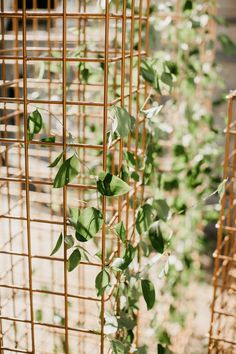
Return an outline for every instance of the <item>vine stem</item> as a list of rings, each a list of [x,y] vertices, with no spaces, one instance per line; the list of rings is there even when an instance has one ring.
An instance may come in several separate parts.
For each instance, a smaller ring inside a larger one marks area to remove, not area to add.
[[[48,109],[39,107],[39,106],[33,104],[29,104],[39,110],[45,111],[51,114],[56,121],[62,126],[63,126],[62,122],[57,118],[55,114],[51,113]],[[93,173],[91,173],[91,169],[81,160],[76,150],[74,148],[74,151],[80,163],[88,170],[90,175],[93,175]],[[76,138],[71,134],[71,132],[66,129],[66,131],[69,137],[71,143],[73,143],[74,142]],[[97,205],[98,209],[100,209],[99,202],[98,192],[96,192]],[[97,182],[96,177],[94,177],[95,182]],[[66,149],[62,151],[64,152],[68,149]]]
[[[37,109],[48,112],[61,126],[63,126],[62,122],[57,118],[55,114],[51,113],[48,109],[39,107],[39,106],[33,104],[29,104],[32,106],[36,108]],[[67,131],[68,135],[73,135],[67,130],[66,128],[66,133]]]
[[[188,211],[198,206],[202,203],[206,201],[213,196],[218,193],[219,193],[219,187],[209,195],[203,198],[203,199],[196,203],[190,206],[189,208],[185,209],[182,210],[177,213],[173,213],[172,216],[179,215],[183,214],[185,211]],[[228,180],[228,179],[224,181],[221,183],[226,183]]]
[[[140,109],[140,112],[142,112],[148,102],[152,95],[153,91],[153,89],[151,88],[149,93],[142,106]]]

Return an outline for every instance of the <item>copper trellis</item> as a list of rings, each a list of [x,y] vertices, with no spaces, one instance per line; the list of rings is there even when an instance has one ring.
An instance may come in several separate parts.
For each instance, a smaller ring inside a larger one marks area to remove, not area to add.
[[[112,258],[121,248],[115,236],[108,232],[105,225],[96,240],[97,250],[101,250],[102,260],[83,261],[78,269],[68,275],[66,268],[67,249],[57,256],[49,257],[50,252],[60,231],[68,232],[67,212],[68,206],[84,206],[87,202],[96,203],[94,178],[90,171],[109,170],[115,174],[120,172],[124,151],[133,151],[138,158],[144,158],[145,138],[145,120],[139,113],[148,91],[139,74],[141,58],[147,56],[148,40],[148,18],[149,0],[136,0],[128,1],[104,1],[105,9],[98,8],[96,1],[82,0],[10,1],[1,0],[1,47],[0,51],[1,69],[1,119],[1,159],[1,252],[1,300],[0,335],[1,353],[13,352],[20,353],[71,353],[106,352],[108,345],[104,332],[104,312],[110,305],[110,296],[98,298],[94,288],[94,278],[106,261],[106,253],[108,248]],[[102,199],[102,211],[111,226],[116,220],[125,222],[129,239],[135,241],[134,221],[135,211],[142,197],[142,183],[133,181],[129,197],[110,200]],[[60,191],[52,189],[53,172],[46,167],[65,147],[76,148],[83,164],[77,180]],[[135,137],[129,136],[127,143],[118,138],[107,148],[108,112],[113,105],[124,106],[136,119]],[[29,142],[27,135],[27,116],[36,106],[41,111],[49,131],[57,134],[56,142],[40,142],[39,137]],[[92,79],[81,77],[81,71],[86,75],[87,64],[93,73]],[[68,140],[68,132],[72,133],[76,140]]]
[[[236,95],[234,91],[228,98],[228,121],[226,131],[225,158],[224,159],[224,179],[226,183],[225,191],[221,203],[221,207],[220,218],[218,224],[218,229],[217,248],[214,254],[215,260],[215,268],[213,282],[214,288],[212,306],[211,324],[209,334],[209,342],[208,353],[225,353],[231,354],[235,353],[236,345],[236,310],[235,303],[236,289],[235,285],[236,271],[236,249],[235,234],[236,230],[235,225],[235,182],[236,160],[236,133],[235,129],[236,119]]]

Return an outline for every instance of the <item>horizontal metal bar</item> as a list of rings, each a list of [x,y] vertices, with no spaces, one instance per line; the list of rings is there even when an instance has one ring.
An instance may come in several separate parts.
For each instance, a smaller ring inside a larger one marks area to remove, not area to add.
[[[65,145],[69,147],[75,147],[79,148],[88,149],[102,150],[103,148],[103,146],[101,145],[91,144],[73,143],[69,143]],[[33,140],[28,142],[28,146],[33,145],[54,146],[58,146],[62,147],[63,145],[63,143],[55,142],[45,142]],[[17,143],[22,144],[24,143],[24,139],[2,138],[0,138],[0,142],[7,143]],[[115,139],[109,148],[110,149],[114,147],[114,145],[120,141],[120,138]]]
[[[236,318],[236,314],[226,312],[215,310],[213,310],[214,313],[224,316],[232,317]]]
[[[16,353],[25,353],[32,354],[33,352],[31,351],[20,349],[8,347],[2,346],[0,346],[0,348],[1,350],[5,350]]]
[[[89,190],[97,190],[97,187],[93,185],[77,184],[73,184],[71,183],[67,185],[67,189],[68,187],[72,187],[84,190],[84,189]],[[8,177],[0,177],[0,181],[8,182],[25,183],[26,181],[27,180],[23,178],[19,180],[18,178]],[[28,179],[28,183],[38,185],[46,185],[53,186],[53,182],[47,181],[36,180]]]
[[[216,337],[212,336],[211,335],[210,340],[217,341],[219,341],[230,344],[235,345],[236,345],[236,342],[235,341],[231,341],[220,337]]]
[[[103,58],[88,58],[80,57],[74,58],[68,57],[62,58],[50,57],[39,57],[27,56],[25,59],[26,61],[31,62],[37,61],[44,62],[48,61],[49,62],[64,62],[62,61],[71,62],[76,62],[81,63],[79,62],[98,63],[104,63],[105,59]],[[0,57],[0,61],[7,60],[24,60],[23,56],[9,55],[1,55]],[[109,58],[108,61],[109,63],[118,62],[123,60],[122,56],[118,56],[113,58]],[[143,52],[133,54],[132,57],[138,57],[139,55],[143,56],[147,55],[145,51],[141,51]],[[131,56],[130,54],[126,54],[124,57],[125,59],[129,59]]]
[[[65,104],[67,105],[80,106],[87,106],[104,107],[104,103],[100,102],[80,101],[66,101]],[[64,103],[60,100],[41,100],[31,99],[27,99],[26,102],[28,104],[32,103],[43,104],[57,105],[61,105]],[[0,97],[0,101],[1,101],[4,103],[24,103],[24,98],[16,98]]]
[[[79,295],[70,294],[69,292],[68,297],[82,300],[86,300],[96,302],[101,302],[101,298],[89,296]],[[59,296],[64,296],[64,294],[63,292],[53,291],[41,289],[32,289],[32,292],[35,293],[52,295]],[[21,286],[6,284],[0,284],[0,288],[4,288],[9,289],[23,291],[30,291],[30,288]],[[1,319],[1,315],[0,317]]]
[[[30,258],[34,259],[38,259],[54,261],[64,262],[64,258],[55,257],[51,256],[45,256],[35,255],[31,255]],[[23,257],[29,257],[28,253],[21,253],[10,251],[0,251],[0,254],[11,255]],[[79,263],[85,265],[101,267],[101,263],[87,262],[82,261]]]
[[[75,19],[79,18],[90,19],[99,19],[104,20],[106,19],[106,15],[102,13],[92,13],[68,12],[64,14],[61,12],[26,12],[26,15],[25,13],[26,18],[41,18],[45,19],[52,18],[61,18],[64,16],[68,18],[75,18]],[[11,11],[13,12],[7,11],[9,12],[0,12],[0,17],[7,18],[20,18],[20,20],[23,16],[23,11],[22,13],[16,12]],[[136,15],[132,17],[132,16],[127,15],[126,18],[128,20],[147,20],[147,16],[142,16]],[[110,13],[109,16],[110,19],[121,20],[123,20],[123,15],[121,14]]]
[[[78,328],[74,328],[67,326],[68,330],[76,332],[88,333],[89,334],[100,335],[102,334],[98,331],[86,329]],[[34,321],[33,324],[35,325],[47,327],[59,329],[65,330],[64,329],[67,327],[54,324],[40,322]],[[27,323],[31,324],[32,322],[32,321],[25,319],[21,319],[12,317],[4,316],[0,316],[0,319],[10,321],[18,322],[23,323]]]

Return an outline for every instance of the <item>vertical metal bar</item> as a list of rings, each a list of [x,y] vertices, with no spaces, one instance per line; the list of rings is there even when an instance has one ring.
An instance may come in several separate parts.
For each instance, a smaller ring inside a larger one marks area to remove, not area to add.
[[[62,109],[63,121],[63,148],[64,154],[63,159],[66,160],[66,141],[67,135],[66,129],[67,131],[66,116],[66,84],[67,77],[66,68],[67,44],[67,37],[66,33],[67,29],[67,1],[63,0],[63,26],[62,49],[62,97],[63,105]],[[67,251],[66,244],[64,243],[64,295],[65,317],[65,353],[68,354],[69,352],[68,326],[68,292],[67,269]],[[67,233],[67,223],[66,225],[67,217],[67,188],[65,185],[63,188],[63,229],[64,237]]]
[[[110,17],[109,10],[110,12],[109,5],[109,0],[106,0],[105,15],[105,37],[104,60],[104,95],[103,118],[103,171],[106,171],[107,167],[107,131],[108,109],[108,79],[109,71],[108,73],[109,65],[109,18]],[[100,353],[103,354],[104,352],[104,324],[105,302],[105,298],[102,294],[101,305],[101,344]],[[102,231],[102,269],[105,265],[106,255],[106,226],[103,222]],[[102,211],[104,220],[106,220],[106,197],[102,195]]]
[[[143,1],[141,0],[139,2],[139,8],[138,19],[139,23],[138,32],[138,44],[137,71],[137,86],[136,107],[136,115],[135,136],[135,154],[136,158],[138,156],[139,136],[139,130],[140,122],[139,124],[140,112],[140,88],[141,84],[140,75],[141,57],[142,43],[142,25],[143,5]],[[133,209],[133,221],[135,218],[137,203],[137,183],[135,180],[134,185],[134,191],[133,198],[134,196]],[[134,227],[133,233],[134,241],[135,239],[136,232]]]
[[[27,228],[27,235],[28,257],[29,286],[30,290],[29,296],[30,298],[30,310],[31,332],[31,337],[32,353],[35,353],[35,344],[34,321],[33,293],[32,290],[32,270],[31,239],[30,216],[30,202],[29,179],[29,155],[28,151],[29,145],[27,130],[27,37],[26,39],[27,33],[26,8],[26,0],[23,0],[23,14],[22,12],[23,20],[23,99],[24,121],[24,145],[25,167],[25,178],[26,200],[26,206]]]
[[[149,52],[149,37],[150,23],[149,19],[150,15],[150,5],[151,7],[150,1],[152,0],[146,0],[146,11],[145,32],[145,55],[147,59]],[[143,125],[142,144],[142,150],[143,160],[145,159],[146,149],[146,145],[147,133],[146,128],[144,123]],[[141,203],[142,203],[144,196],[144,178],[145,172],[143,169],[142,176],[142,181],[143,181],[141,189]],[[146,80],[145,82],[144,94],[145,100],[148,96],[148,91],[147,93],[148,87]],[[147,102],[145,101],[148,105],[148,100]]]
[[[124,107],[125,105],[124,99],[125,83],[125,61],[126,39],[126,0],[123,0],[122,13],[122,29],[121,58],[121,106]],[[118,169],[118,173],[122,172],[121,171],[123,160],[123,154],[124,142],[122,137],[120,137],[119,146],[119,154]],[[121,222],[122,204],[123,198],[119,196],[118,201],[118,222]],[[116,309],[117,315],[119,312],[120,305],[119,296],[117,296],[116,303]],[[118,258],[120,255],[120,239],[118,239],[117,252]]]
[[[135,0],[132,0],[131,5],[131,10],[130,31],[130,50],[129,71],[129,95],[128,110],[131,115],[133,114],[132,107],[133,109],[133,92],[132,94],[133,88],[133,76],[134,48],[134,26],[135,22],[134,18],[135,14]],[[126,223],[125,223],[127,232],[127,236],[128,238],[129,219],[130,205],[129,201],[129,197],[127,194],[126,199]],[[127,151],[130,151],[131,147],[131,134],[129,134],[128,138],[127,147]]]
[[[2,67],[2,80],[4,85],[2,89],[3,93],[3,97],[7,97],[7,89],[6,85],[7,75],[6,77],[7,69],[5,60],[3,60],[1,65]],[[4,102],[3,112],[4,120],[4,137],[7,138],[8,136],[8,131],[7,126],[8,122],[7,115],[7,106]],[[1,21],[1,49],[5,49],[5,36],[4,19],[2,16]],[[8,230],[10,250],[12,251],[12,237],[13,233],[12,226],[12,221],[10,218],[8,221]],[[5,159],[6,173],[9,177],[9,144],[7,143],[5,153]],[[11,281],[14,285],[15,282],[14,259],[12,255],[10,255],[11,273],[10,272]],[[10,182],[6,183],[7,193],[7,208],[10,212],[11,208]],[[12,298],[13,314],[15,318],[16,316],[15,290],[12,289]],[[17,329],[16,322],[13,323],[14,337],[14,342],[15,348],[17,345]],[[5,1],[1,0],[1,12],[4,13],[4,2]]]

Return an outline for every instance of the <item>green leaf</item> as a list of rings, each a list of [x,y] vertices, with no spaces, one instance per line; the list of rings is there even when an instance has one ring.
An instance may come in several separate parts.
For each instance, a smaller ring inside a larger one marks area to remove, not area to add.
[[[193,5],[192,0],[186,0],[183,6],[183,11],[192,10],[193,9]]]
[[[148,231],[148,235],[151,242],[152,246],[157,252],[162,254],[164,251],[164,241],[160,227],[160,225],[159,221],[155,221],[150,227]]]
[[[165,354],[165,347],[164,347],[160,344],[158,344],[157,347],[157,354]]]
[[[133,330],[136,325],[136,323],[135,318],[131,315],[124,311],[121,311],[119,314],[118,322],[119,328],[126,328],[128,330]]]
[[[152,309],[155,303],[155,289],[153,284],[150,280],[146,279],[142,279],[144,280],[141,280],[141,284],[143,296],[146,303],[147,307],[148,310]]]
[[[75,249],[70,256],[68,260],[68,262],[67,267],[69,272],[73,271],[80,263],[81,259],[81,254],[79,250],[80,249]]]
[[[118,326],[118,321],[116,316],[114,315],[108,314],[110,313],[105,312],[104,317],[105,321],[104,328],[104,334],[108,335],[111,334],[115,334],[117,332]]]
[[[98,296],[102,296],[105,290],[108,286],[110,282],[110,276],[108,272],[104,269],[102,271],[97,274],[95,281],[95,286],[97,290],[97,294]]]
[[[163,105],[156,105],[147,110],[144,110],[143,112],[149,120],[150,119],[151,119],[157,116],[163,107]]]
[[[111,347],[113,351],[114,354],[128,354],[128,350],[123,343],[118,340],[114,339],[112,340],[111,341]]]
[[[33,139],[34,135],[35,134],[39,133],[41,131],[43,124],[43,120],[40,112],[36,109],[35,111],[31,112],[31,113],[28,117],[27,125],[28,135],[28,139],[31,140]]]
[[[161,81],[167,85],[171,87],[172,87],[173,83],[172,76],[170,73],[164,72],[163,72],[161,76]]]
[[[127,268],[133,260],[135,255],[135,248],[130,244],[132,243],[128,243],[123,258],[125,262],[122,268],[123,268],[123,270]]]
[[[125,108],[119,107],[117,107],[117,106],[113,108],[114,114],[117,121],[117,125],[116,130],[119,135],[123,138],[128,136],[129,133],[133,130],[135,123],[135,118],[131,116]]]
[[[126,241],[126,232],[123,221],[122,221],[116,225],[115,228],[116,232],[118,235],[121,241],[124,242]]]
[[[66,235],[64,239],[64,241],[66,245],[67,249],[69,249],[73,247],[74,245],[74,239],[72,235]]]
[[[62,244],[63,238],[63,237],[62,233],[61,233],[53,250],[50,255],[51,256],[55,254],[60,248]]]
[[[46,137],[39,140],[42,142],[55,142],[55,136],[50,136],[52,137]]]
[[[220,201],[220,203],[225,193],[226,183],[227,183],[227,179],[224,179],[219,185],[217,189],[218,195],[219,193]]]
[[[120,271],[121,269],[122,271],[125,263],[125,260],[123,258],[117,257],[117,259],[116,257],[112,263],[112,267],[115,268],[115,269]]]
[[[60,188],[68,184],[69,183],[78,175],[79,171],[79,161],[75,154],[73,156],[64,161],[60,168],[59,169],[55,177],[53,187],[56,188]]]
[[[139,181],[139,177],[138,172],[137,174],[134,170],[131,174],[131,178],[137,182]]]
[[[157,73],[152,64],[144,60],[143,60],[141,64],[140,71],[141,74],[145,81],[147,81],[160,95],[161,93],[159,83],[159,81]]]
[[[218,35],[218,39],[221,45],[223,50],[227,55],[234,54],[236,53],[236,43],[227,35],[222,33]]]
[[[76,238],[77,240],[82,242],[86,242],[95,236],[100,229],[101,229],[103,222],[103,217],[101,211],[93,207],[89,207],[84,209],[70,208],[69,213],[70,211],[70,222],[72,226],[76,229]]]
[[[50,168],[54,167],[59,163],[63,156],[64,152],[61,153],[61,154],[56,157],[56,159],[47,167],[52,167]]]
[[[155,79],[156,73],[153,67],[147,61],[143,60],[141,64],[140,71],[141,74],[145,81],[146,81],[152,85],[155,83]]]
[[[173,352],[168,349],[168,347],[165,347],[160,344],[158,344],[157,347],[157,354],[174,354]]]
[[[176,76],[178,75],[178,67],[176,63],[172,61],[166,61],[165,63],[171,74],[172,74]]]
[[[164,199],[158,199],[153,202],[153,207],[155,208],[158,219],[160,219],[164,221],[166,221],[168,217],[170,209],[167,203]]]
[[[89,80],[90,73],[88,68],[84,67],[80,72],[82,77],[82,79],[84,83],[88,83],[88,78]]]
[[[137,347],[137,354],[148,354],[147,349],[147,345],[144,345],[140,347]]]
[[[152,207],[151,205],[146,203],[141,207],[139,209],[137,214],[136,223],[136,228],[138,232],[140,235],[147,231],[152,221],[152,211],[153,213]]]
[[[119,176],[124,182],[128,182],[130,176],[129,171],[126,165],[125,164],[121,166],[120,174]]]
[[[126,160],[128,165],[131,166],[136,166],[136,164],[135,157],[133,152],[128,151],[126,152],[125,152],[124,156]]]
[[[118,177],[107,172],[102,172],[99,174],[99,178],[97,182],[97,188],[99,192],[103,195],[110,196],[118,196],[123,195],[129,192],[131,188],[130,187],[129,185]]]
[[[112,264],[112,267],[116,269],[116,270],[123,271],[128,268],[128,267],[133,260],[135,255],[135,248],[130,244],[132,243],[128,243],[124,254],[123,258],[119,258],[119,257],[114,260]]]

